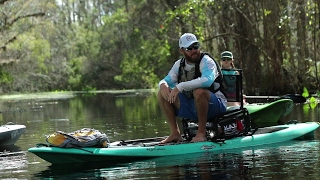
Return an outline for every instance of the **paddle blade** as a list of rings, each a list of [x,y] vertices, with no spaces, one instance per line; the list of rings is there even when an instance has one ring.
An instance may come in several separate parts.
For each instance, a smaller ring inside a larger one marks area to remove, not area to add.
[[[290,99],[295,103],[304,103],[306,102],[306,98],[299,94],[288,94],[286,95],[280,96],[280,99]]]

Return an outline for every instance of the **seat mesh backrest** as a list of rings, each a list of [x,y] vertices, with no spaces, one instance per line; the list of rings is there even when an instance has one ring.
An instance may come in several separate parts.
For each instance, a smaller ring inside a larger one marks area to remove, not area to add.
[[[224,92],[226,93],[228,102],[241,102],[241,107],[243,107],[243,99],[242,80],[242,70],[240,69],[222,69],[223,77]]]

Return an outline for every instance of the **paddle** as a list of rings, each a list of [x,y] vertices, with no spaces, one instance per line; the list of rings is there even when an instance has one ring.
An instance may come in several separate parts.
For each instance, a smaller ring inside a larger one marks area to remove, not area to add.
[[[290,99],[295,103],[302,103],[306,102],[306,98],[299,94],[285,94],[287,95],[275,96],[246,96],[247,99],[274,99]]]
[[[117,145],[122,144],[120,145],[126,144],[141,143],[151,141],[158,141],[155,143],[159,143],[159,141],[164,139],[168,136],[163,136],[165,137],[161,137],[147,138],[141,139],[127,140],[123,140],[110,143],[110,145]]]

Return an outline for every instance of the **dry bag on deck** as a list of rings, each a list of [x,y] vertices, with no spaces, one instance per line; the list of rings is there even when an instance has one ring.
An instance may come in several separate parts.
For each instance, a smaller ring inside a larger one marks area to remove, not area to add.
[[[106,134],[94,129],[88,128],[84,128],[80,130],[79,130],[69,133],[65,133],[61,131],[57,131],[46,138],[48,145],[52,146],[68,148],[73,147],[108,147],[109,140],[108,139]]]

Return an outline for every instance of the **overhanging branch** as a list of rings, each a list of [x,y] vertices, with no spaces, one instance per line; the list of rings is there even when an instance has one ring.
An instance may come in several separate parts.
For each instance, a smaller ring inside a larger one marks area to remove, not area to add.
[[[7,1],[9,0],[0,0],[0,4],[3,4]]]
[[[37,13],[31,14],[20,16],[19,16],[11,21],[12,22],[7,23],[6,26],[10,26],[20,19],[31,17],[43,16],[46,14],[44,12],[41,12]]]

